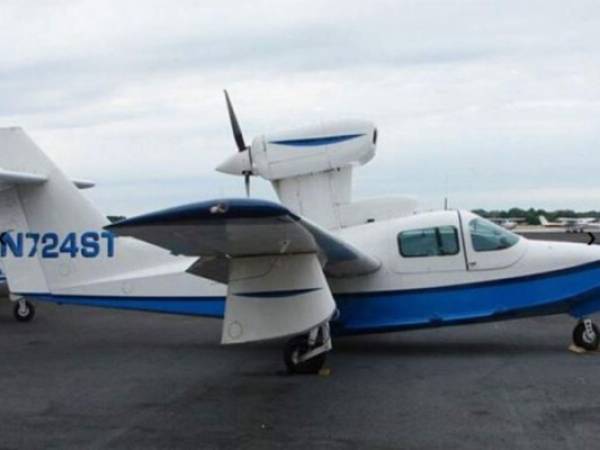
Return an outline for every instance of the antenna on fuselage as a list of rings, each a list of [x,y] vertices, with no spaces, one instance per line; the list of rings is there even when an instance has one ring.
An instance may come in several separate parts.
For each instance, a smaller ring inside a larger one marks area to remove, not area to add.
[[[444,190],[446,195],[444,198],[444,210],[448,210],[448,190],[449,178],[448,173],[445,174],[444,185]]]

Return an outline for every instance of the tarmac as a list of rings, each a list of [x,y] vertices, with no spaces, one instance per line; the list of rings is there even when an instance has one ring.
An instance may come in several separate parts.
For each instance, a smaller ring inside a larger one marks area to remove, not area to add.
[[[337,339],[326,363],[331,372],[316,376],[289,376],[282,371],[281,342],[233,347],[220,347],[220,321],[208,319],[41,304],[37,305],[37,317],[30,323],[16,323],[12,317],[12,304],[0,301],[0,449],[308,449],[495,449],[576,449],[597,448],[600,431],[600,353],[575,354],[567,350],[575,321],[565,315],[486,324]],[[562,234],[559,238],[573,240],[584,236]]]

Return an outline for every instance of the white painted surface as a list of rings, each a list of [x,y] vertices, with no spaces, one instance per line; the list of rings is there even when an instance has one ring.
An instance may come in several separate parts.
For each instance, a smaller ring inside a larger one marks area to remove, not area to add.
[[[228,285],[226,308],[222,336],[222,343],[227,344],[248,342],[289,336],[306,332],[329,319],[335,310],[335,304],[316,254],[300,254],[302,255],[268,256],[232,259],[231,279]],[[277,292],[285,292],[286,295],[277,296]],[[299,291],[294,295],[287,295],[293,291]],[[303,292],[306,288],[312,291]]]

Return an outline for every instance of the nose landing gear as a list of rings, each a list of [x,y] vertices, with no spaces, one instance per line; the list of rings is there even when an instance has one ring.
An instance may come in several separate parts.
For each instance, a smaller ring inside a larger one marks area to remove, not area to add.
[[[327,352],[331,350],[332,345],[329,328],[329,324],[325,323],[311,330],[308,334],[296,336],[290,339],[286,344],[284,348],[284,361],[289,374],[314,374],[319,373],[325,363]]]
[[[573,331],[573,342],[576,346],[589,351],[593,351],[597,350],[600,344],[600,334],[596,325],[588,317],[579,322]]]

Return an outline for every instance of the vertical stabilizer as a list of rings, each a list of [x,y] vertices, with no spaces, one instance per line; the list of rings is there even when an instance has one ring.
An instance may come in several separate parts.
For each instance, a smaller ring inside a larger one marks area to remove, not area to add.
[[[3,232],[1,250],[7,277],[11,291],[19,293],[47,291],[52,292],[84,285],[93,281],[109,279],[130,271],[143,269],[160,263],[171,256],[166,252],[143,243],[128,240],[118,241],[118,247],[110,234],[102,229],[109,221],[76,187],[73,183],[31,140],[21,128],[2,128],[0,132],[0,168],[5,171],[31,174],[37,182],[5,181],[0,184],[0,232]]]

